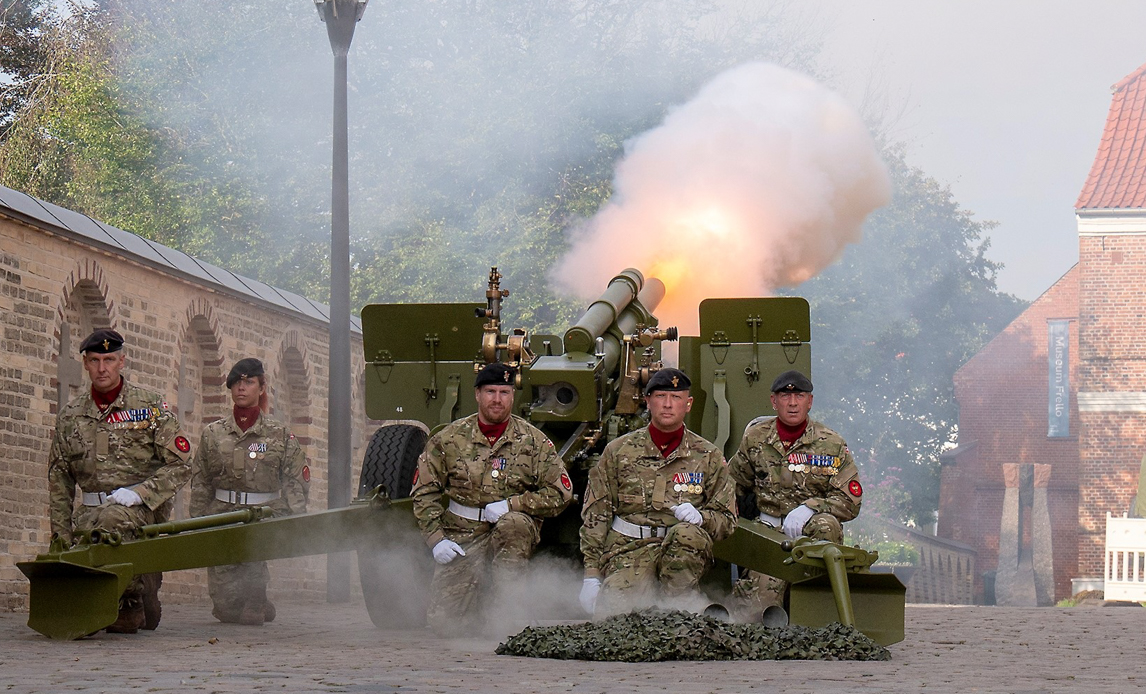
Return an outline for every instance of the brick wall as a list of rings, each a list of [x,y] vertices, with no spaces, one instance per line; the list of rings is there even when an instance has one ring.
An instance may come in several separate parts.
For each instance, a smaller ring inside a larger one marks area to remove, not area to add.
[[[1080,357],[1080,390],[1101,394],[1132,394],[1146,391],[1146,234],[1080,235],[1080,327],[1082,342]],[[1079,576],[1094,577],[1102,576],[1106,512],[1119,515],[1128,509],[1130,498],[1135,494],[1141,459],[1146,446],[1146,412],[1138,412],[1133,405],[1099,405],[1082,413],[1083,426],[1080,450]]]
[[[194,444],[205,425],[230,411],[230,400],[223,384],[227,370],[236,360],[250,355],[265,361],[270,381],[272,413],[289,423],[307,454],[312,471],[310,510],[325,509],[327,494],[326,442],[327,324],[304,315],[276,308],[227,292],[221,286],[182,279],[141,262],[91,246],[55,232],[0,214],[0,313],[4,359],[0,367],[0,609],[25,609],[28,583],[14,565],[44,551],[49,538],[47,477],[48,451],[57,409],[57,385],[64,382],[70,398],[88,387],[75,352],[83,337],[96,327],[113,326],[127,338],[125,375],[130,381],[163,394],[180,419]],[[272,562],[271,596],[320,599],[325,596],[325,556]],[[175,601],[205,600],[205,570],[171,573],[164,579],[163,598]],[[365,419],[361,375],[353,393],[354,428],[352,480],[357,481],[366,432],[378,424]],[[354,336],[352,368],[360,376],[363,370],[360,336]],[[178,497],[177,517],[186,517],[186,489]]]
[[[945,457],[941,477],[939,535],[974,547],[977,552],[976,565],[979,572],[994,570],[998,563],[998,547],[1003,495],[1002,463],[1040,463],[1053,465],[1048,497],[1052,529],[1056,599],[1071,595],[1070,578],[1078,576],[1079,454],[1081,423],[1075,391],[1081,377],[1078,322],[1070,323],[1071,437],[1047,438],[1048,365],[1048,320],[1076,318],[1079,314],[1080,269],[1075,266],[955,374],[955,395],[960,407],[958,451]],[[981,600],[983,587],[981,573],[976,578],[976,595]]]

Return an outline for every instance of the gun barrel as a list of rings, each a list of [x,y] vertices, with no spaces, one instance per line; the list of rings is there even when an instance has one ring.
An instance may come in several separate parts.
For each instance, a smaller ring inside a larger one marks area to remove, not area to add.
[[[666,293],[666,288],[663,282],[659,279],[654,277],[648,279],[637,297],[637,301],[649,312],[654,312],[664,298]]]
[[[644,275],[638,270],[630,267],[614,277],[601,297],[590,305],[575,324],[567,330],[564,336],[565,352],[592,352],[596,338],[602,336],[617,319],[621,313],[641,291],[644,284]]]

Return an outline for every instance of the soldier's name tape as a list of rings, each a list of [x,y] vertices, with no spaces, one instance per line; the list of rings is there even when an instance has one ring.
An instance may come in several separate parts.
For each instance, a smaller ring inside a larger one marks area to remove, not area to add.
[[[242,492],[220,489],[216,489],[215,494],[215,499],[228,503],[246,505],[263,504],[278,499],[281,495],[281,491],[267,492]]]
[[[667,532],[667,528],[663,527],[659,527],[643,526],[629,522],[618,516],[614,516],[611,528],[621,534],[634,539],[646,539],[655,537],[664,538]]]
[[[465,506],[456,502],[451,499],[448,506],[448,511],[455,515],[469,520],[481,522],[489,522],[484,517],[484,509]]]

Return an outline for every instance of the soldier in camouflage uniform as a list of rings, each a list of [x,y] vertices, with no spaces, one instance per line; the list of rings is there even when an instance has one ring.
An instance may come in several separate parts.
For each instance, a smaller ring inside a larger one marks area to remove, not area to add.
[[[123,337],[115,330],[103,329],[94,332],[80,345],[84,367],[92,381],[91,391],[69,402],[58,415],[50,452],[49,473],[49,497],[53,547],[59,550],[80,539],[77,534],[97,528],[118,532],[126,540],[134,537],[139,526],[168,520],[174,494],[190,477],[190,443],[181,431],[178,419],[159,395],[130,384],[120,375],[124,364]],[[162,615],[158,595],[162,574],[135,576],[121,597],[118,619],[107,631],[132,634],[140,628],[155,629]],[[79,508],[75,507],[77,485],[81,491]]]
[[[843,538],[842,523],[857,517],[863,494],[856,466],[844,440],[836,432],[807,417],[813,401],[811,381],[799,371],[787,371],[773,381],[771,400],[778,416],[752,422],[746,429],[740,446],[729,465],[743,508],[756,508],[761,522],[780,530],[793,539],[801,536],[841,543]],[[770,576],[747,571],[733,588],[742,608],[751,619],[758,618],[769,606],[782,606],[787,583]]]
[[[608,443],[597,465],[590,470],[582,515],[581,546],[586,568],[580,600],[586,612],[611,612],[652,602],[659,596],[671,599],[695,597],[699,580],[712,564],[712,545],[732,534],[736,521],[734,488],[721,453],[713,445],[684,427],[684,419],[692,404],[687,375],[676,369],[661,369],[653,376],[645,389],[651,424]],[[597,610],[597,596],[604,588],[601,609]]]
[[[263,365],[259,359],[247,358],[235,363],[226,380],[234,405],[232,415],[207,425],[193,461],[190,510],[193,517],[228,512],[254,506],[269,506],[277,517],[306,511],[310,476],[304,452],[288,428],[263,412],[266,402],[266,383]],[[208,568],[208,585],[213,604],[213,615],[221,621],[258,626],[275,618],[275,608],[266,595],[270,572],[265,561]]]
[[[430,438],[419,462],[412,492],[414,514],[437,563],[427,615],[429,626],[440,635],[467,633],[480,626],[477,602],[482,591],[499,591],[519,577],[539,542],[542,518],[557,516],[572,500],[572,483],[550,439],[527,421],[511,414],[516,371],[497,362],[482,368],[474,382],[478,413],[452,423]],[[505,595],[493,595],[495,606]]]

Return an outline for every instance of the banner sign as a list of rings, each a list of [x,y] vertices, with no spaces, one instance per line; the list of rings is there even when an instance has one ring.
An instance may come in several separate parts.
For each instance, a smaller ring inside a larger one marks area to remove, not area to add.
[[[1048,325],[1049,344],[1048,351],[1048,437],[1068,437],[1070,433],[1069,421],[1070,401],[1069,372],[1069,320],[1049,320]]]

